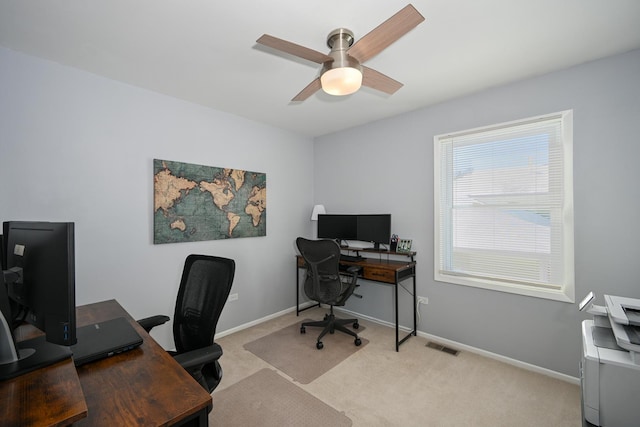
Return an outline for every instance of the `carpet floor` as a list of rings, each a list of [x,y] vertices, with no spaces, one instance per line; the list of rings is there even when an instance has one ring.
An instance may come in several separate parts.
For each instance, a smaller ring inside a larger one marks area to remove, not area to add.
[[[229,407],[240,403],[240,407],[259,406],[260,402],[269,402],[270,411],[276,411],[286,419],[293,419],[294,415],[287,404],[292,394],[254,387],[254,394],[233,392],[234,386],[266,368],[295,387],[323,403],[318,408],[330,407],[342,421],[350,420],[353,426],[434,426],[577,427],[581,426],[580,393],[579,386],[464,351],[456,356],[428,347],[425,338],[412,337],[395,352],[394,329],[366,321],[359,321],[364,328],[359,335],[369,343],[342,360],[308,383],[303,384],[245,348],[247,344],[288,327],[297,328],[304,318],[322,319],[326,309],[315,308],[305,312],[302,318],[290,313],[216,340],[225,349],[221,362],[224,372],[223,380],[213,394],[213,408],[210,419],[212,425],[235,426],[252,425],[230,416],[222,423],[215,419],[217,413],[228,412]],[[289,333],[292,348],[315,333],[307,329],[307,335]],[[338,348],[326,341],[323,350],[315,350],[315,340],[310,341],[314,354],[327,355]],[[305,426],[319,426],[334,425],[316,421],[315,414],[307,413]],[[269,422],[265,416],[257,425],[268,427],[284,425],[282,419]],[[354,342],[348,339],[344,344],[351,348]],[[231,413],[239,413],[240,409],[233,409]]]
[[[298,322],[278,330],[270,334],[245,344],[244,348],[251,352],[290,377],[295,381],[303,384],[307,384],[316,379],[368,344],[368,340],[361,338],[362,345],[355,346],[353,337],[343,333],[326,334],[322,339],[325,348],[320,351],[316,348],[317,338],[322,328],[308,327],[305,334],[300,334],[300,326]],[[360,327],[356,332],[360,334],[366,328]]]
[[[347,427],[352,426],[352,421],[346,416],[289,381],[271,369],[264,368],[227,388],[216,395],[216,410],[211,413],[209,420],[212,426],[290,426],[292,427],[321,425],[336,427]]]

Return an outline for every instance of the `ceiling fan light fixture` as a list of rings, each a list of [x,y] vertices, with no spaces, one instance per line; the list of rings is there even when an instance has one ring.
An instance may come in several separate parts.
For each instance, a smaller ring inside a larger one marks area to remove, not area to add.
[[[362,73],[359,69],[351,67],[341,67],[330,69],[324,72],[320,78],[323,91],[331,95],[339,96],[352,94],[360,89],[362,82]]]

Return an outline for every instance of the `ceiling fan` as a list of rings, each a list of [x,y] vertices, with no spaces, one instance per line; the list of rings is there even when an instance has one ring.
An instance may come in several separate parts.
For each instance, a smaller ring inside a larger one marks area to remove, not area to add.
[[[379,53],[422,22],[424,18],[413,6],[409,4],[363,37],[354,43],[354,34],[346,28],[340,28],[333,31],[327,36],[327,44],[331,51],[326,54],[265,34],[258,39],[257,43],[279,50],[322,65],[320,76],[314,80],[292,99],[292,101],[303,101],[320,89],[332,95],[347,95],[355,92],[363,85],[390,94],[395,93],[403,84],[377,71],[367,67],[361,64]]]

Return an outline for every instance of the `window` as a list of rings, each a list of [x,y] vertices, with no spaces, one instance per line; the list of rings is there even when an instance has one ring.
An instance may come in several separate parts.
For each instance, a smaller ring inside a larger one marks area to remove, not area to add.
[[[572,110],[559,113],[434,137],[435,205],[435,280],[440,281],[569,302],[574,302],[572,145]]]

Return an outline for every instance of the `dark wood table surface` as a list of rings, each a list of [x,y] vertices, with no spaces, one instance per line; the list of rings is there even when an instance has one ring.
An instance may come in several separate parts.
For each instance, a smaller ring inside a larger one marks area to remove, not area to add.
[[[139,348],[76,368],[70,359],[40,370],[0,383],[0,424],[24,426],[33,425],[67,425],[73,422],[78,426],[165,426],[179,424],[186,419],[197,417],[206,424],[207,409],[211,402],[211,396],[161,347],[137,324],[117,301],[110,300],[77,308],[77,322],[79,326],[120,317],[127,317],[143,339],[143,343]]]

